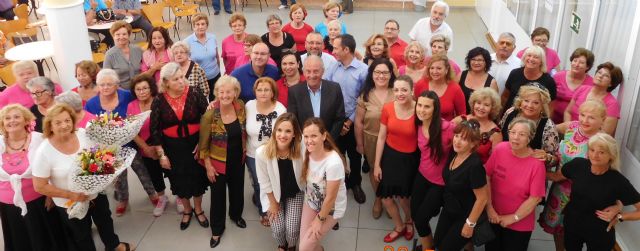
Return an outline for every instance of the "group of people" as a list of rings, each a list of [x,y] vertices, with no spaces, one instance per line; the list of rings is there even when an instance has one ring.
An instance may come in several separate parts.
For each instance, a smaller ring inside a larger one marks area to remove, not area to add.
[[[573,52],[569,69],[560,70],[558,54],[547,46],[549,32],[541,27],[532,31],[532,46],[515,54],[515,37],[508,32],[500,35],[494,55],[482,47],[471,48],[466,56],[463,70],[447,55],[454,33],[444,20],[450,11],[446,2],[435,2],[428,18],[419,20],[408,35],[414,40],[408,43],[399,38],[400,26],[396,20],[386,21],[382,34],[374,34],[366,42],[364,55],[357,51],[355,38],[346,32],[346,25],[337,20],[342,6],[329,1],[323,9],[326,20],[313,28],[304,22],[308,10],[299,3],[291,6],[287,25],[275,14],[266,20],[268,32],[261,36],[246,33],[247,18],[236,12],[228,22],[233,34],[223,40],[220,55],[215,36],[207,31],[210,24],[207,15],[197,14],[191,18],[194,34],[174,43],[164,27],[150,28],[147,51],[130,43],[131,25],[118,20],[109,31],[115,45],[107,52],[103,68],[88,60],[76,64],[78,87],[66,92],[46,77],[38,77],[34,62],[23,61],[12,64],[16,82],[0,94],[0,166],[0,214],[6,250],[95,250],[90,228],[94,223],[107,250],[132,250],[115,232],[107,195],[93,197],[70,191],[66,177],[77,153],[92,145],[83,128],[97,115],[112,112],[124,117],[148,111],[152,113],[135,139],[127,145],[138,149],[132,167],[154,207],[153,214],[161,217],[169,202],[165,176],[181,217],[179,228],[186,231],[194,216],[201,227],[211,228],[210,248],[221,244],[227,214],[236,227],[247,228],[243,218],[245,169],[249,171],[253,193],[251,200],[261,217],[260,223],[272,230],[278,250],[322,250],[321,241],[332,229],[337,230],[347,208],[347,190],[351,190],[357,204],[366,202],[361,175],[367,172],[374,191],[372,216],[375,220],[386,214],[393,222],[393,230],[382,239],[389,244],[401,237],[411,241],[417,232],[422,249],[472,250],[472,245],[485,245],[485,250],[526,250],[536,223],[535,207],[544,206],[537,223],[554,237],[557,250],[581,250],[584,244],[592,250],[612,250],[616,223],[640,219],[640,195],[620,171],[619,146],[613,137],[621,109],[611,92],[623,82],[621,69],[609,62],[599,64],[593,78],[588,73],[595,61],[593,53],[580,47]],[[116,217],[126,213],[129,195],[126,171],[115,182]],[[68,219],[69,201],[89,201],[92,205],[84,219]],[[208,218],[202,205],[203,195],[210,189],[211,207]],[[623,211],[623,205],[633,205],[636,211]],[[439,214],[434,230],[428,222]]]

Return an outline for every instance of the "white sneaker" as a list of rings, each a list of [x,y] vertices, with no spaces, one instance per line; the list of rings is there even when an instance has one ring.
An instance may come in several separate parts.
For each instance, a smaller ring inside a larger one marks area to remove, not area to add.
[[[182,200],[180,198],[176,197],[176,206],[178,214],[182,214],[184,211],[184,205],[182,204]]]
[[[281,5],[277,8],[281,10],[289,8],[289,6],[287,5]]]
[[[153,211],[153,215],[157,217],[161,216],[163,213],[167,205],[168,201],[168,197],[165,195],[161,196],[160,196],[157,204]]]

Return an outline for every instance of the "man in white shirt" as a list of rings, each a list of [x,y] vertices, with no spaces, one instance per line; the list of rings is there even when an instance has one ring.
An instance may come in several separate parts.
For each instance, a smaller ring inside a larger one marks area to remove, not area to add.
[[[521,67],[521,60],[514,54],[516,41],[515,37],[512,33],[508,32],[503,32],[499,37],[497,43],[497,49],[496,53],[491,54],[492,61],[492,65],[488,73],[495,78],[497,82],[499,90],[499,94],[501,95],[505,88],[505,84],[510,72],[514,69]]]
[[[312,32],[307,35],[305,42],[305,47],[308,53],[301,55],[301,62],[305,62],[308,55],[316,55],[320,57],[323,62],[324,66],[324,73],[322,77],[323,79],[327,79],[328,73],[329,73],[328,69],[332,69],[333,65],[337,64],[337,60],[331,55],[327,53],[323,52],[324,48],[324,44],[322,35],[317,32]]]
[[[408,34],[412,41],[418,41],[427,52],[430,51],[430,44],[431,36],[435,34],[441,34],[447,36],[453,45],[453,32],[450,26],[444,21],[449,13],[449,5],[442,1],[436,1],[431,8],[431,16],[419,19]],[[448,49],[451,51],[452,46]]]

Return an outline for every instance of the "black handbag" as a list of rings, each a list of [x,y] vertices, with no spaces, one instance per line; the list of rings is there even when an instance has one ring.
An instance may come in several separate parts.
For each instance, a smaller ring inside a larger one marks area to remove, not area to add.
[[[496,237],[494,232],[488,219],[486,212],[483,212],[477,221],[472,237],[472,241],[475,246],[481,246],[491,241]]]
[[[95,53],[96,51],[97,53],[100,46],[100,42],[95,40],[89,40],[91,49],[91,51]]]
[[[105,22],[110,21],[114,21],[116,20],[116,16],[112,9],[106,9],[104,10],[96,10],[96,17],[99,21],[103,21]]]

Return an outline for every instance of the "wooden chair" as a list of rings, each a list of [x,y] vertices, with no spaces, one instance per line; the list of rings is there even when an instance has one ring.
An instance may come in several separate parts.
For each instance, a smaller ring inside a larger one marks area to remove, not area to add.
[[[13,76],[12,65],[14,63],[10,63],[0,69],[0,78],[4,83],[7,87],[13,85],[16,81],[14,74]]]
[[[140,42],[137,42],[136,45],[144,51],[147,50],[148,46],[148,42],[144,41]]]
[[[179,33],[177,27],[175,26],[175,22],[165,22],[163,18],[163,14],[165,6],[164,2],[144,5],[143,4],[142,9],[143,15],[147,17],[147,18],[155,28],[159,26],[169,30],[173,28],[175,36],[177,36],[180,41]]]
[[[198,6],[198,10],[200,11],[201,10],[200,8],[203,2],[204,4],[207,9],[207,11],[208,15],[212,15],[210,13],[209,4],[208,6],[208,1],[206,0],[189,0],[194,4]]]
[[[27,37],[36,36],[37,32],[35,28],[27,28],[28,20],[26,19],[19,19],[17,20],[11,20],[3,22],[0,22],[0,29],[5,35],[7,39],[10,43],[15,45],[15,38]]]
[[[29,12],[29,8],[27,4],[20,4],[15,7],[14,8],[14,12],[16,16],[20,19],[24,19],[28,20]]]
[[[185,17],[187,18],[187,22],[190,23],[191,17],[197,13],[199,13],[195,10],[199,7],[198,6],[194,4],[186,4],[181,1],[183,0],[165,0],[165,4],[170,7],[171,10],[174,14],[174,22],[176,26],[176,27],[179,31],[179,26],[178,19],[182,19],[180,18]]]

